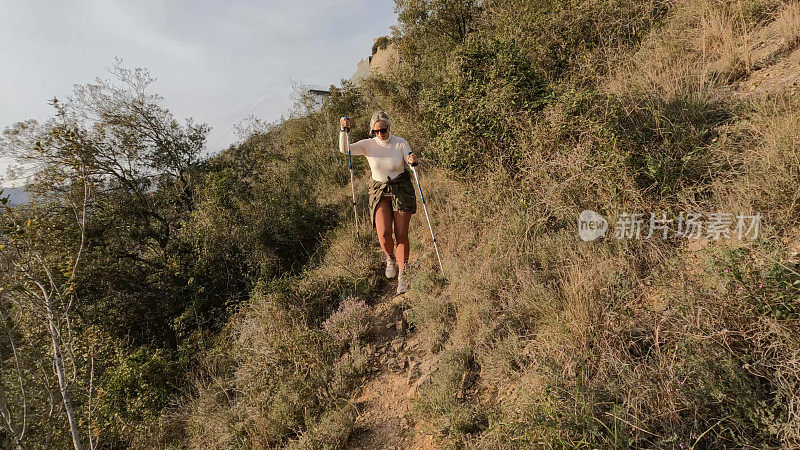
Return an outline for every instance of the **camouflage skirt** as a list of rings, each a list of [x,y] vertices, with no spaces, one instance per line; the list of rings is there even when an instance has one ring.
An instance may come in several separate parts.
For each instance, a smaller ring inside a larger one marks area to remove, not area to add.
[[[371,178],[369,189],[369,205],[371,213],[372,223],[373,228],[375,228],[375,215],[378,205],[384,194],[389,194],[391,201],[393,211],[400,211],[414,213],[416,212],[416,197],[409,170],[406,169],[394,179],[389,179],[385,182],[378,182]]]

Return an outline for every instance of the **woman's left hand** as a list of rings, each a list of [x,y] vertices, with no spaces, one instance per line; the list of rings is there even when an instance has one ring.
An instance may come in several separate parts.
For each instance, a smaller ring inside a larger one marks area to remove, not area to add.
[[[416,155],[412,153],[408,155],[408,163],[413,166],[416,165],[417,161]]]

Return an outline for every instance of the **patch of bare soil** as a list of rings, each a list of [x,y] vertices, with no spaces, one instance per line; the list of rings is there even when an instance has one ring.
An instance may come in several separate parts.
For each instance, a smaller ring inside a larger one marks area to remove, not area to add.
[[[359,413],[356,419],[356,426],[347,443],[347,448],[356,449],[429,449],[438,448],[433,436],[424,433],[412,413],[412,401],[416,397],[418,386],[427,380],[434,364],[435,357],[427,353],[419,338],[408,326],[405,316],[408,294],[397,296],[393,293],[395,282],[389,282],[392,292],[386,292],[378,302],[373,306],[369,347],[372,352],[372,366],[355,401]]]
[[[756,33],[751,42],[749,52],[753,70],[747,78],[734,86],[736,94],[741,97],[747,97],[753,95],[761,95],[781,91],[800,91],[800,47],[796,43],[788,44],[782,35],[786,32],[781,30],[777,22],[773,22]]]
[[[738,85],[737,92],[740,96],[747,96],[755,94],[765,94],[779,91],[781,90],[786,91],[795,90],[800,92],[800,48],[797,48],[786,57],[771,65],[762,68],[753,72],[748,78]]]

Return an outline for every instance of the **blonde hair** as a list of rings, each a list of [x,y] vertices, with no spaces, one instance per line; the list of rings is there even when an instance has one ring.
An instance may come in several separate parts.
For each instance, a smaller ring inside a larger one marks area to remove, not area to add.
[[[383,121],[387,123],[387,126],[391,131],[392,121],[388,115],[389,114],[382,110],[378,110],[371,116],[370,123],[369,132],[371,136],[372,134],[373,125],[379,121]]]

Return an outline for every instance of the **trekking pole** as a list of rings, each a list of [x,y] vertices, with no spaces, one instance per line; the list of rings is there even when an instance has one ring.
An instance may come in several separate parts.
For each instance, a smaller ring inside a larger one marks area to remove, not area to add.
[[[345,127],[346,146],[348,155],[348,164],[350,173],[351,187],[352,197],[352,201],[354,212],[354,219],[355,229],[357,237],[359,236],[356,201],[354,185],[354,175],[352,166],[350,149],[349,144],[349,127]],[[349,120],[349,117],[345,116],[345,118]]]
[[[431,234],[435,250],[439,264],[441,272],[443,277],[445,277],[436,239],[435,238],[428,212],[419,180],[415,167],[411,166],[412,171],[415,177],[423,206],[426,216],[427,221]]]

